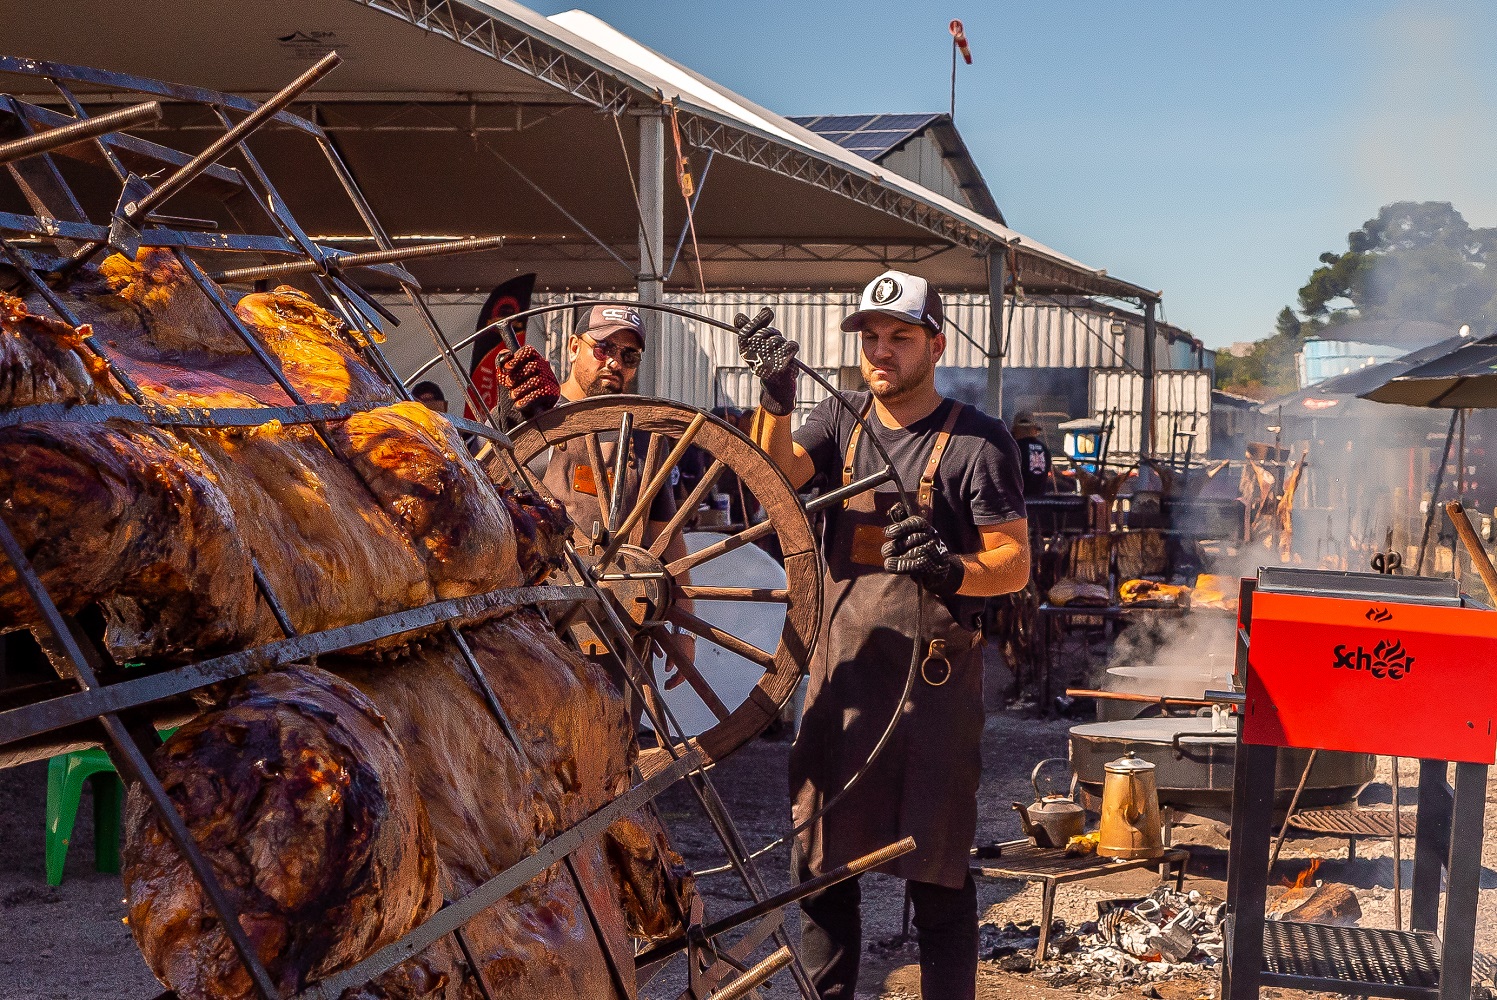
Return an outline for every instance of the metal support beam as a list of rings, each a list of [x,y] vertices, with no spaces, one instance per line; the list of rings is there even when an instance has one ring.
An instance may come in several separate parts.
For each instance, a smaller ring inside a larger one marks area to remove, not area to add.
[[[663,109],[653,109],[639,117],[639,137],[638,188],[640,207],[639,261],[637,285],[641,303],[658,304],[663,300],[664,242],[665,114]],[[657,311],[645,310],[642,316],[645,326],[648,347],[641,363],[638,392],[645,395],[658,395],[655,357],[659,348],[663,317]]]
[[[984,409],[992,416],[1001,419],[1003,415],[1003,366],[1004,362],[1003,325],[1005,273],[1005,248],[999,244],[990,247],[986,256],[990,308],[989,313],[988,345],[986,350],[987,370],[987,384]]]
[[[1142,369],[1143,380],[1141,404],[1142,415],[1138,449],[1140,458],[1151,457],[1153,453],[1156,412],[1155,389],[1157,367],[1156,358],[1157,329],[1155,315],[1158,300],[1149,299],[1144,301],[1144,335]]]

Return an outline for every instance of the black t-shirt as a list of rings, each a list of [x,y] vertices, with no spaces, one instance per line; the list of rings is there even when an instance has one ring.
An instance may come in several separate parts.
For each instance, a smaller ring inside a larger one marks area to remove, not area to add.
[[[1052,467],[1051,453],[1042,440],[1036,437],[1028,437],[1017,441],[1020,454],[1024,493],[1025,497],[1045,495],[1051,492],[1050,474]]]
[[[981,551],[980,528],[1025,518],[1019,449],[1003,422],[971,406],[963,406],[938,469],[932,495],[932,525],[952,552],[965,555]],[[832,398],[819,403],[793,437],[809,454],[817,471],[815,483],[825,488],[840,488],[842,464],[856,418]],[[912,501],[935,441],[954,402],[946,399],[930,414],[905,428],[886,428],[871,409],[867,421],[889,455]],[[884,462],[867,438],[860,440],[854,466],[854,480],[881,472]],[[957,598],[951,609],[962,622],[982,606],[982,598]],[[846,394],[855,412],[868,405],[868,392]],[[828,512],[828,530],[840,508],[839,504]],[[892,483],[880,488],[892,492]]]

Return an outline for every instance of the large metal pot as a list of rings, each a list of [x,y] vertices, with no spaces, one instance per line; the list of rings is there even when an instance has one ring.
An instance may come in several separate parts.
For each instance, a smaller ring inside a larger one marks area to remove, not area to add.
[[[1154,764],[1160,805],[1219,819],[1229,813],[1233,783],[1236,741],[1236,717],[1223,730],[1214,732],[1210,717],[1180,718],[1154,718],[1083,724],[1070,729],[1070,761],[1088,807],[1095,809],[1100,803],[1106,778],[1106,764],[1130,752]],[[1373,778],[1375,758],[1368,754],[1321,752],[1316,758],[1300,801],[1301,807],[1347,804]],[[1309,750],[1280,750],[1276,778],[1276,807],[1286,808],[1308,760]]]

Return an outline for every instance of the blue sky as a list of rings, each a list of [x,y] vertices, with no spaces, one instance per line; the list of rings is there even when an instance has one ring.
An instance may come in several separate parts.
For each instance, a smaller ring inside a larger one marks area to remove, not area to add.
[[[1473,226],[1497,226],[1497,5],[1481,3],[1328,2],[1206,2],[932,3],[891,0],[839,3],[704,0],[692,4],[591,0],[581,6],[647,45],[782,114],[940,111],[949,107],[949,19],[963,19],[976,62],[959,67],[956,121],[1012,227],[1085,262],[1164,293],[1164,316],[1216,346],[1265,336],[1325,250],[1345,250],[1345,236],[1395,200],[1451,200]],[[574,1],[530,5],[548,15],[580,5]]]

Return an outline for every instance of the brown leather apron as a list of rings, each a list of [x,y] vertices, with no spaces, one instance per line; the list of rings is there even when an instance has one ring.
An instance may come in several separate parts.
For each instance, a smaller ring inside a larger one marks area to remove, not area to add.
[[[599,434],[603,480],[600,484],[589,456],[585,438],[577,438],[554,445],[542,476],[542,484],[551,495],[564,505],[573,524],[573,542],[579,555],[590,562],[594,527],[605,524],[603,509],[608,502],[613,474],[613,461],[616,451],[617,431]],[[583,653],[602,662],[615,683],[631,703],[631,712],[637,723],[642,707],[633,703],[632,693],[612,656],[606,653],[606,646],[586,624],[578,623],[572,627],[572,634]],[[627,444],[623,514],[627,515],[636,502],[641,490],[643,456],[638,455],[632,439]],[[642,519],[632,532],[629,541],[638,545],[642,540],[648,519]],[[648,658],[648,646],[642,643],[636,651]]]
[[[565,506],[574,526],[574,544],[580,554],[590,550],[594,526],[604,524],[603,506],[608,500],[613,472],[613,457],[617,432],[609,434],[600,434],[600,451],[603,457],[603,482],[599,483],[587,453],[585,441],[580,438],[555,445],[542,478],[546,490]],[[643,456],[637,456],[631,440],[627,457],[623,511],[627,515],[639,493]]]
[[[889,743],[855,788],[797,839],[801,856],[814,873],[826,871],[907,836],[916,838],[916,850],[878,869],[898,877],[958,888],[965,882],[976,825],[976,796],[981,771],[980,744],[984,724],[980,633],[956,621],[942,600],[925,593],[911,578],[884,571],[880,551],[897,493],[890,489],[860,493],[835,512],[825,542],[825,607],[817,651],[812,663],[801,730],[790,756],[792,811],[797,824],[843,788],[869,757],[898,705],[907,676],[913,647],[919,646],[923,666]],[[917,504],[929,518],[935,474],[962,404],[954,402],[921,477]],[[852,432],[844,462],[843,483],[850,483],[861,425]],[[915,635],[920,601],[924,610],[923,631]]]

